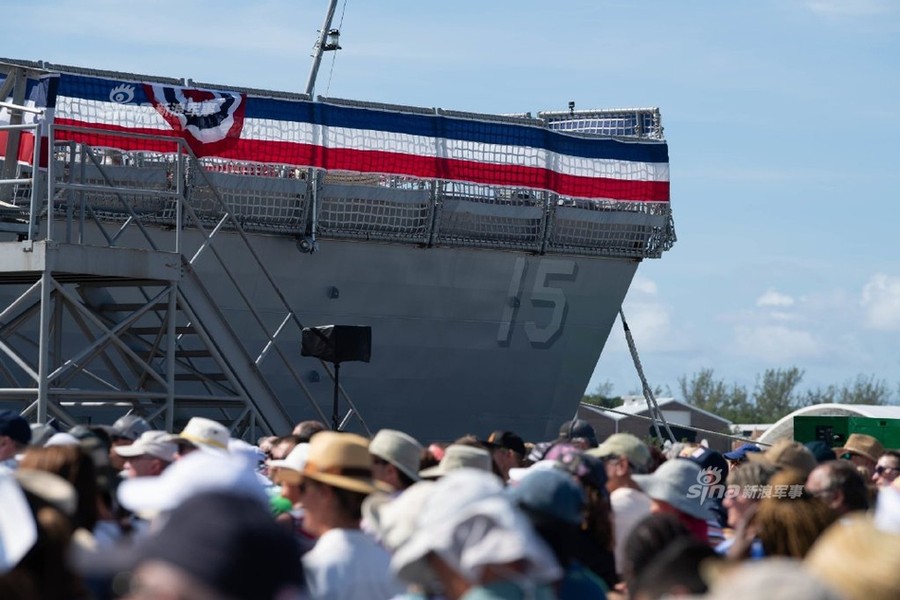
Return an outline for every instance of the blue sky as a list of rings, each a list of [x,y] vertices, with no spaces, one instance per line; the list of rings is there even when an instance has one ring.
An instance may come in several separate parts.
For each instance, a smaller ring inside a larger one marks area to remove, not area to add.
[[[893,0],[755,0],[751,2],[602,0],[445,2],[385,0],[338,5],[343,50],[323,61],[316,93],[340,97],[491,113],[562,110],[571,99],[581,109],[659,106],[670,147],[673,209],[679,242],[661,258],[643,264],[623,306],[651,383],[676,389],[678,377],[709,367],[721,378],[749,386],[765,368],[803,368],[807,388],[845,383],[860,374],[886,380],[895,391],[900,381],[900,254],[897,217],[900,122],[900,3]],[[0,27],[0,55],[241,86],[297,91],[305,89],[311,46],[324,14],[325,1],[200,2],[163,0],[144,4],[95,0],[18,3],[2,0],[5,18]],[[617,394],[638,390],[639,384],[617,323],[588,390],[608,380]]]

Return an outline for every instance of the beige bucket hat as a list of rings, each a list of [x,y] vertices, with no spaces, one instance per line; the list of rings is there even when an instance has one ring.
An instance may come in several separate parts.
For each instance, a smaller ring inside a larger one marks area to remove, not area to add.
[[[303,479],[311,479],[338,488],[366,494],[375,492],[378,488],[372,476],[372,458],[368,450],[369,440],[356,434],[328,431],[323,431],[316,434],[310,441],[307,459],[302,472]]]
[[[369,453],[391,464],[414,481],[418,481],[420,477],[418,473],[423,447],[416,439],[404,432],[391,429],[380,429],[369,443]]]

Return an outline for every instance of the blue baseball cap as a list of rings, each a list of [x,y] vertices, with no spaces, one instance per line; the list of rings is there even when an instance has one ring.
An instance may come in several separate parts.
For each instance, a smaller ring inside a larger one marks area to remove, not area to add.
[[[747,443],[732,451],[723,453],[723,456],[728,460],[741,462],[746,459],[748,453],[760,452],[762,450],[755,444]]]
[[[29,444],[33,435],[29,423],[16,411],[5,409],[0,412],[0,435],[8,437],[21,444]]]

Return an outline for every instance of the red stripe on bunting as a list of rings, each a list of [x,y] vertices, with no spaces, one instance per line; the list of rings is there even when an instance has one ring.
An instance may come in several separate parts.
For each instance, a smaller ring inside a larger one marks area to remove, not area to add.
[[[270,163],[370,173],[380,173],[434,179],[468,182],[479,184],[547,190],[563,196],[645,202],[669,202],[669,182],[643,181],[568,175],[541,168],[419,156],[400,153],[351,149],[340,149],[288,142],[239,139],[233,147],[215,154],[221,158],[262,163]],[[144,134],[174,139],[181,137],[178,133],[168,130],[130,128],[118,126],[89,124],[67,119],[56,118],[56,124],[86,127],[98,130],[95,134],[56,129],[57,140],[68,140],[125,150],[139,150],[161,152],[174,152],[173,142],[161,139],[130,138],[103,133],[102,130]]]
[[[17,154],[17,161],[32,164],[34,156],[34,134],[29,131],[20,131],[20,135]],[[0,131],[0,148],[5,148],[7,144],[9,131]]]

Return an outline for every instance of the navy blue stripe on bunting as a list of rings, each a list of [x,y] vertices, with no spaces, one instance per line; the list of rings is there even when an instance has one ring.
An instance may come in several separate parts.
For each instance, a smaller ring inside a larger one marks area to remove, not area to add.
[[[247,97],[245,118],[304,122],[327,126],[379,131],[418,136],[442,138],[475,143],[508,145],[538,148],[560,154],[591,159],[603,159],[655,163],[668,163],[668,147],[665,142],[642,140],[629,141],[605,138],[582,138],[533,126],[432,115],[413,114],[366,108],[339,106],[316,102],[255,97]],[[109,103],[112,90],[124,85],[134,85],[134,95],[129,104],[150,103],[141,83],[78,75],[64,74],[59,85],[59,95]]]

